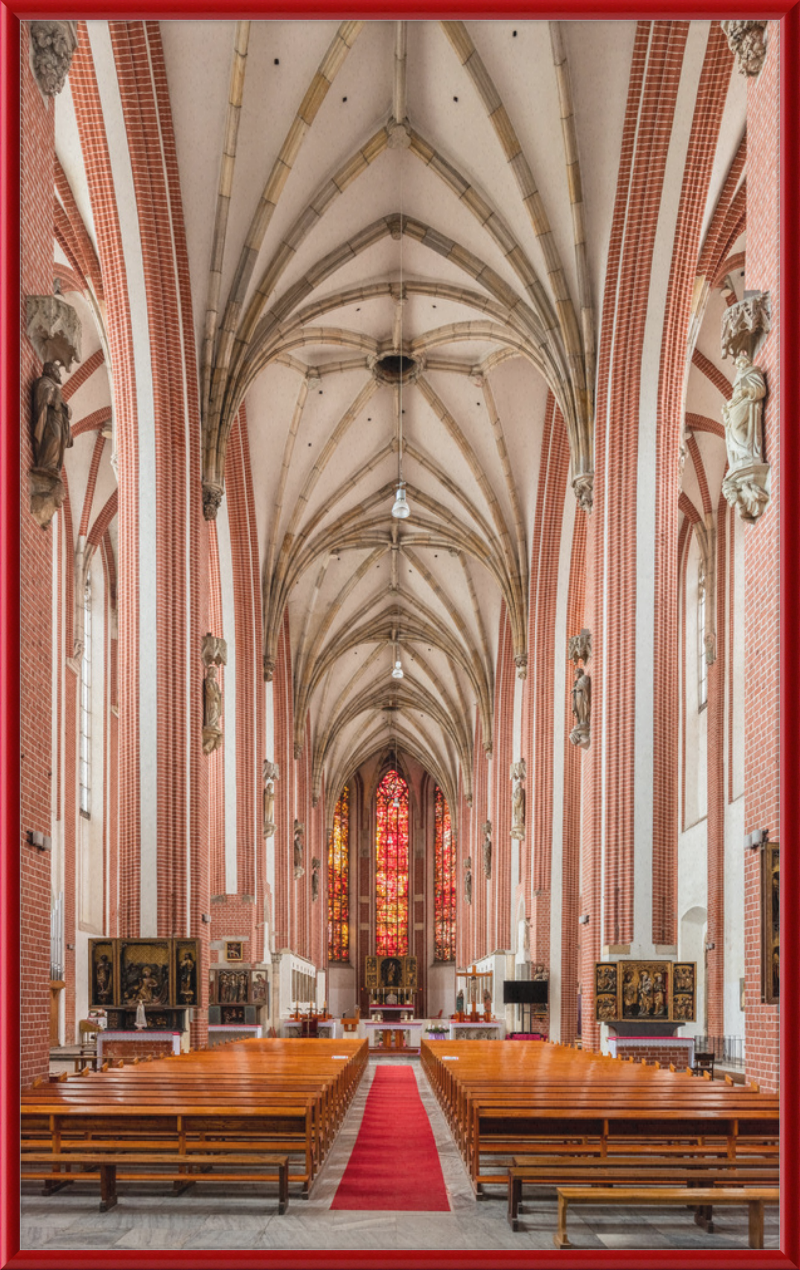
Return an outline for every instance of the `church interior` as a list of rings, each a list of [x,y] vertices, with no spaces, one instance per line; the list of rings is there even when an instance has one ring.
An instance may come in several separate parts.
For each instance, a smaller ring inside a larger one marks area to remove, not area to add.
[[[480,1249],[777,1248],[780,1063],[780,21],[140,20],[20,22],[21,250],[21,1248]]]

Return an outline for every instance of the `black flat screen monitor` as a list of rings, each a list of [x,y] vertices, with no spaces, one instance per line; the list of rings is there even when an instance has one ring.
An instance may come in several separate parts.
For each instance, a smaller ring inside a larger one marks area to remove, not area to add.
[[[549,985],[547,980],[512,980],[503,982],[503,1004],[548,1004],[548,989]]]

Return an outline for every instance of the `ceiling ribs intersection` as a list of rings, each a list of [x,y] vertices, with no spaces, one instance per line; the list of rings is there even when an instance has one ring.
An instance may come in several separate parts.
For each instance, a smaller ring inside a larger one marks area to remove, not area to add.
[[[506,108],[466,27],[460,21],[439,24],[484,108],[516,184],[546,266],[546,283],[539,277],[526,249],[499,212],[447,156],[412,126],[414,101],[407,103],[407,25],[395,22],[391,116],[317,189],[281,240],[269,243],[269,227],[289,177],[306,178],[302,149],[316,116],[365,25],[343,21],[308,86],[257,204],[223,305],[223,269],[251,24],[236,23],[202,347],[203,512],[213,519],[223,496],[227,440],[238,409],[258,377],[277,364],[301,376],[296,401],[286,427],[283,459],[263,557],[264,674],[272,678],[283,615],[293,589],[310,569],[315,579],[302,620],[293,632],[296,750],[301,751],[313,706],[313,780],[315,800],[325,784],[331,798],[367,751],[385,744],[388,731],[437,777],[454,807],[460,775],[468,798],[476,706],[486,750],[492,752],[493,664],[472,570],[478,564],[489,573],[507,606],[517,670],[524,677],[527,660],[527,553],[525,520],[490,376],[510,357],[525,358],[541,373],[558,403],[570,441],[573,489],[583,510],[591,509],[594,318],[587,277],[581,184],[566,56],[558,23],[548,24],[558,94],[578,289],[576,310],[541,195]],[[412,296],[434,298],[478,314],[418,333],[401,350],[419,363],[414,391],[441,425],[475,483],[468,491],[414,435],[403,446],[404,460],[431,478],[442,497],[408,483],[414,514],[400,531],[387,513],[395,481],[384,476],[397,439],[370,455],[333,489],[324,484],[350,433],[381,386],[371,372],[376,356],[394,348],[387,334],[319,324],[327,314],[392,299],[396,306]],[[481,226],[489,253],[498,249],[520,284],[514,288],[483,259],[433,224],[400,210],[374,220],[314,260],[308,242],[341,195],[386,153],[404,149],[435,176]],[[296,437],[309,408],[309,384],[318,377],[362,371],[365,380],[317,451],[281,536],[291,475],[302,465]],[[314,291],[387,237],[420,245],[432,253],[428,277],[368,278],[361,284],[309,299]],[[468,376],[480,391],[502,474],[494,485],[458,416],[429,377]],[[414,680],[398,685],[387,678],[380,650],[393,645],[414,658]],[[469,602],[464,609],[429,559],[438,548],[456,560]],[[330,561],[342,553],[367,551],[349,579],[326,601]],[[345,682],[329,692],[336,661],[359,644],[374,646]],[[302,251],[308,263],[302,276],[273,301],[283,275]],[[385,582],[376,590],[368,578],[386,555],[394,561],[387,602]],[[467,275],[463,286],[436,276],[436,255]],[[459,345],[489,345],[478,366],[452,355]],[[410,562],[416,576],[414,595],[400,590],[398,560]],[[444,655],[451,682],[421,653],[422,644]],[[354,740],[342,741],[348,724],[363,714],[369,718]],[[254,287],[256,266],[265,246],[270,254]],[[327,347],[340,352],[337,362],[319,357]],[[316,365],[298,354],[312,348]],[[421,715],[434,729],[423,731]]]

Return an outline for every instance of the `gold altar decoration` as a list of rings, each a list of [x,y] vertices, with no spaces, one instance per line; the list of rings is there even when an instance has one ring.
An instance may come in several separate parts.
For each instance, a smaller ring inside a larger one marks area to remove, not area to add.
[[[198,940],[171,937],[138,939],[108,938],[89,940],[89,1005],[96,1008],[135,1009],[140,1003],[147,1007],[162,1007],[183,1009],[199,1005],[198,960]]]
[[[416,956],[388,956],[380,957],[372,955],[365,958],[365,988],[371,999],[382,1004],[410,1004],[412,995],[418,987],[417,960]]]
[[[595,964],[595,999],[596,1019],[603,1022],[630,1021],[689,1022],[695,1019],[696,989],[696,962],[641,961],[604,962]]]
[[[762,998],[765,1003],[778,1004],[780,997],[780,931],[779,927],[780,911],[779,889],[780,881],[780,862],[779,843],[766,842],[762,851]]]

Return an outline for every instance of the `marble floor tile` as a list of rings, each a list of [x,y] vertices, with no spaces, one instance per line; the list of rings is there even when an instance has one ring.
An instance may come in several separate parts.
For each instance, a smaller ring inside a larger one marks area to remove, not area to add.
[[[485,1250],[488,1254],[552,1249],[557,1216],[554,1192],[527,1192],[521,1219],[525,1229],[512,1233],[506,1218],[507,1196],[504,1187],[493,1187],[477,1202],[463,1160],[417,1061],[411,1064],[436,1143],[451,1212],[434,1214],[331,1209],[354,1147],[377,1067],[392,1060],[372,1060],[309,1197],[291,1192],[288,1213],[278,1216],[275,1198],[256,1185],[231,1193],[209,1184],[180,1196],[142,1186],[121,1188],[120,1204],[108,1214],[99,1213],[97,1188],[76,1189],[46,1198],[32,1190],[22,1198],[22,1247],[27,1249],[156,1248],[262,1249]],[[747,1249],[747,1213],[721,1209],[712,1236],[695,1226],[690,1212],[654,1208],[622,1210],[595,1208],[570,1212],[570,1237],[579,1249]],[[766,1214],[766,1246],[779,1247],[778,1210]]]

